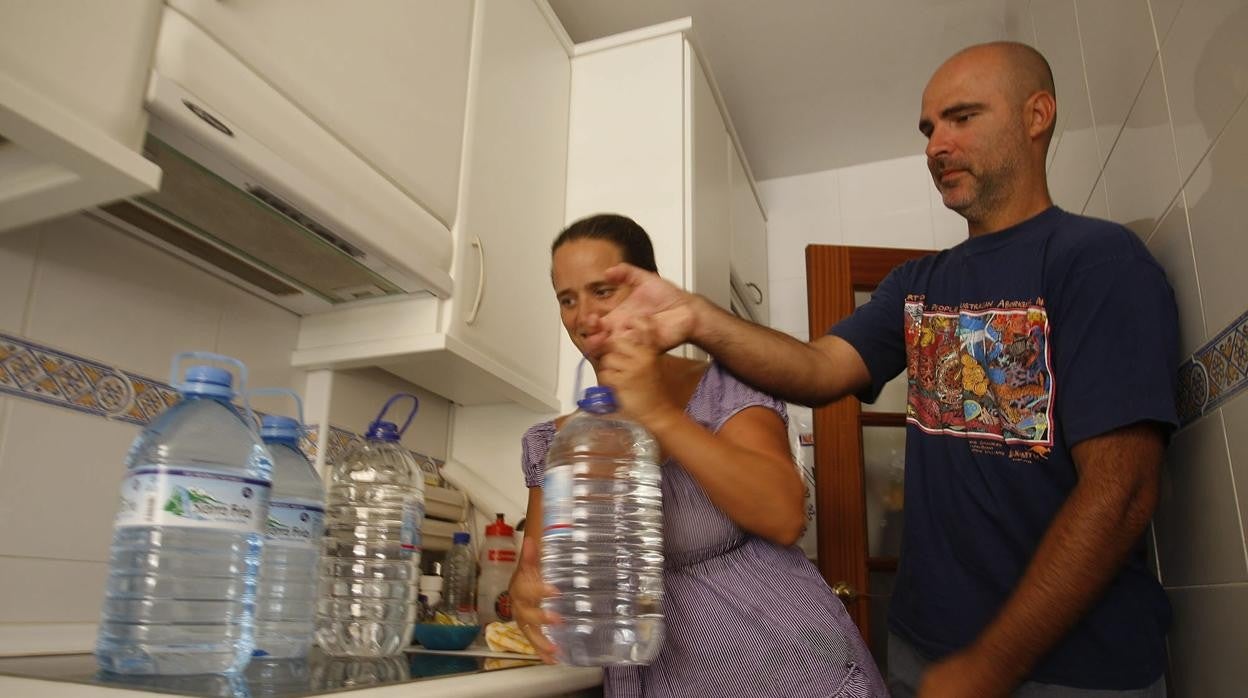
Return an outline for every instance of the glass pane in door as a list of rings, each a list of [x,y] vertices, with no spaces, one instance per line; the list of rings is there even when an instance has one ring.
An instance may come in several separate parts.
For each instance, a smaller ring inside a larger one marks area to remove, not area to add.
[[[865,510],[868,536],[868,558],[895,558],[899,556],[903,510],[904,465],[906,428],[901,426],[869,426],[862,429]]]

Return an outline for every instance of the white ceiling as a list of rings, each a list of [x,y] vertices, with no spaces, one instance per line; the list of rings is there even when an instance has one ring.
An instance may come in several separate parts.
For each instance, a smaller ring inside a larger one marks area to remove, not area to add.
[[[1006,0],[549,0],[574,42],[581,42],[691,15],[694,35],[717,82],[756,179],[763,180],[922,153],[923,141],[917,130],[920,95],[929,76],[946,57],[967,45],[1006,37]]]

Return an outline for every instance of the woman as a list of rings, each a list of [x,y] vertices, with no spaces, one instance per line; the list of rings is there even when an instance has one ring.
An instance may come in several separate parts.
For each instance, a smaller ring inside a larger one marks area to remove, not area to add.
[[[622,411],[650,431],[663,451],[665,645],[650,666],[609,667],[605,671],[606,696],[886,696],[880,676],[854,624],[813,566],[794,545],[804,525],[803,485],[789,453],[784,404],[741,383],[719,366],[657,352],[644,322],[608,338],[601,353],[586,355],[601,384],[613,387]],[[585,354],[588,339],[601,331],[601,317],[621,302],[629,291],[607,283],[603,272],[620,261],[657,272],[651,242],[643,229],[626,216],[600,215],[577,221],[560,234],[552,246],[552,279],[563,323],[574,344]],[[512,610],[523,631],[546,661],[553,661],[554,646],[540,633],[540,625],[559,621],[539,608],[542,596],[556,591],[540,582],[540,526],[527,527],[520,563],[511,583]],[[542,483],[546,454],[562,418],[533,426],[524,436],[524,472],[530,490],[527,521],[541,521]]]

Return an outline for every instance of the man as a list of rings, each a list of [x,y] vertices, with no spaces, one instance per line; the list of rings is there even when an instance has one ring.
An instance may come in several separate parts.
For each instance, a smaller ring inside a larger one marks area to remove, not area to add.
[[[639,325],[666,348],[692,341],[750,384],[793,401],[818,406],[851,394],[870,402],[889,379],[906,369],[909,377],[904,540],[890,613],[889,675],[894,696],[1164,696],[1165,637],[1170,611],[1164,592],[1146,567],[1142,535],[1154,511],[1166,437],[1173,426],[1177,333],[1174,297],[1162,270],[1132,233],[1116,224],[1069,214],[1051,205],[1044,166],[1056,111],[1051,72],[1041,54],[1022,44],[995,43],[971,47],[953,56],[934,73],[923,95],[919,127],[927,138],[928,168],[946,206],[966,217],[970,238],[952,249],[897,267],[863,307],[809,344],[737,319],[706,301],[629,266],[614,267],[608,277],[631,288],[627,300],[603,319],[605,330],[590,341],[611,344],[611,335]]]

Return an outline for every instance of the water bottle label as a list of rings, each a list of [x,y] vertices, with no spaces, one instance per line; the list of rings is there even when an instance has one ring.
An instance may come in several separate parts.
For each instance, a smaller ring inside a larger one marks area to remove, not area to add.
[[[316,546],[323,532],[324,510],[320,503],[309,500],[288,499],[284,500],[274,499],[270,504],[265,535],[266,541],[284,544],[302,544],[310,546]]]
[[[270,494],[270,484],[261,479],[186,468],[170,468],[155,466],[143,466],[131,471],[123,481],[121,491],[121,503],[115,523],[116,527],[147,526],[171,526],[254,533],[263,531]]]
[[[557,467],[546,471],[543,484],[543,537],[562,535],[572,534],[572,469],[568,467]]]
[[[486,555],[487,561],[507,563],[516,561],[516,551],[507,549],[489,549]]]
[[[413,551],[422,549],[422,541],[420,528],[425,515],[425,506],[423,500],[418,500],[404,503],[401,539],[403,550]]]

